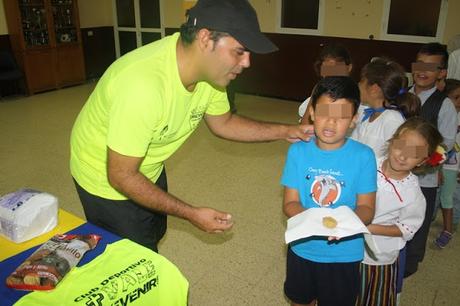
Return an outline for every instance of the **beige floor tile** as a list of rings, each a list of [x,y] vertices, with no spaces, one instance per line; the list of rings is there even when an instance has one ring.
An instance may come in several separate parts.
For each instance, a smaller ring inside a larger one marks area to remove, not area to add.
[[[254,285],[250,279],[248,281],[248,274],[236,276],[225,269],[217,268],[211,268],[207,274],[206,278],[201,279],[197,284],[190,288],[190,298],[189,300],[190,306],[206,306],[217,305],[221,306],[250,305],[263,305],[254,302],[257,300],[257,293],[254,289]]]
[[[169,231],[160,245],[160,253],[176,264],[190,282],[190,305],[204,306],[211,305],[288,305],[283,293],[286,249],[283,241],[286,219],[281,212],[282,188],[279,183],[286,151],[289,145],[286,141],[256,144],[233,143],[214,137],[202,123],[196,132],[167,162],[167,168],[170,192],[194,205],[214,207],[233,214],[235,222],[233,230],[223,235],[205,234],[184,220],[171,217],[169,223]],[[68,164],[70,131],[79,110],[95,85],[92,83],[50,92],[19,99],[3,100],[0,104],[0,195],[25,187],[34,188],[52,193],[58,196],[61,207],[79,216],[84,216],[69,173]],[[445,250],[434,249],[431,242],[439,232],[441,225],[439,216],[432,226],[426,256],[417,273],[405,281],[401,306],[447,305],[452,306],[460,305],[460,269],[459,265],[460,241],[456,234]],[[268,121],[296,123],[298,103],[248,95],[237,95],[237,110],[243,115]]]

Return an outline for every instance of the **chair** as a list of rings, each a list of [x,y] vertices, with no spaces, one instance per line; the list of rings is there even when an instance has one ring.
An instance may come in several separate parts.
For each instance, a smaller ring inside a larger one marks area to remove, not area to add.
[[[21,92],[22,93],[24,92],[23,87],[24,75],[23,73],[17,64],[13,56],[10,51],[4,50],[0,50],[0,97],[9,94]]]

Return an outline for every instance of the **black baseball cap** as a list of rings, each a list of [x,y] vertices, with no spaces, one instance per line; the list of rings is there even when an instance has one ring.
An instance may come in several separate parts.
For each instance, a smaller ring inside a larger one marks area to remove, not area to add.
[[[200,29],[205,28],[212,30],[228,33],[247,49],[252,52],[262,54],[270,53],[279,49],[261,32],[256,13],[254,9],[247,0],[198,0],[197,4],[187,11],[187,23],[195,26]]]

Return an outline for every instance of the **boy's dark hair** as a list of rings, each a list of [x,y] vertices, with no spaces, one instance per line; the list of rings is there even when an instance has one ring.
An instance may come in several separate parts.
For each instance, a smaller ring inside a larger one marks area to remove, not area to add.
[[[198,32],[201,28],[199,28],[188,23],[185,23],[181,25],[180,30],[180,36],[181,40],[185,45],[189,45],[192,44],[195,39]],[[210,30],[211,34],[211,39],[215,42],[217,42],[220,38],[228,36],[230,36],[228,33]]]
[[[317,83],[312,93],[311,97],[311,101],[313,109],[316,109],[317,102],[322,95],[326,95],[335,101],[339,99],[345,99],[353,104],[353,115],[356,115],[360,102],[360,95],[359,88],[357,84],[352,78],[344,76],[329,76],[322,79]]]
[[[325,46],[321,51],[317,59],[314,63],[313,67],[318,76],[320,76],[321,68],[322,63],[328,58],[332,58],[338,61],[343,62],[347,65],[352,64],[352,60],[350,55],[347,49],[342,44],[336,43],[332,43]]]
[[[460,88],[460,80],[454,79],[446,79],[445,82],[444,94],[449,95],[450,93],[458,88]]]
[[[433,43],[428,43],[422,46],[418,52],[417,55],[421,54],[430,55],[439,55],[442,57],[441,62],[441,69],[447,69],[448,67],[448,55],[449,57],[447,50],[445,46],[441,44],[436,42],[431,42]]]

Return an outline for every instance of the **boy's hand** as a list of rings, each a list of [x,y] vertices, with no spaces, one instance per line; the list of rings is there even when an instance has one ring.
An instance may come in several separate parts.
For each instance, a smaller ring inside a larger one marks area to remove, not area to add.
[[[329,236],[328,239],[328,241],[334,241],[334,240],[338,241],[342,238],[334,236]]]

